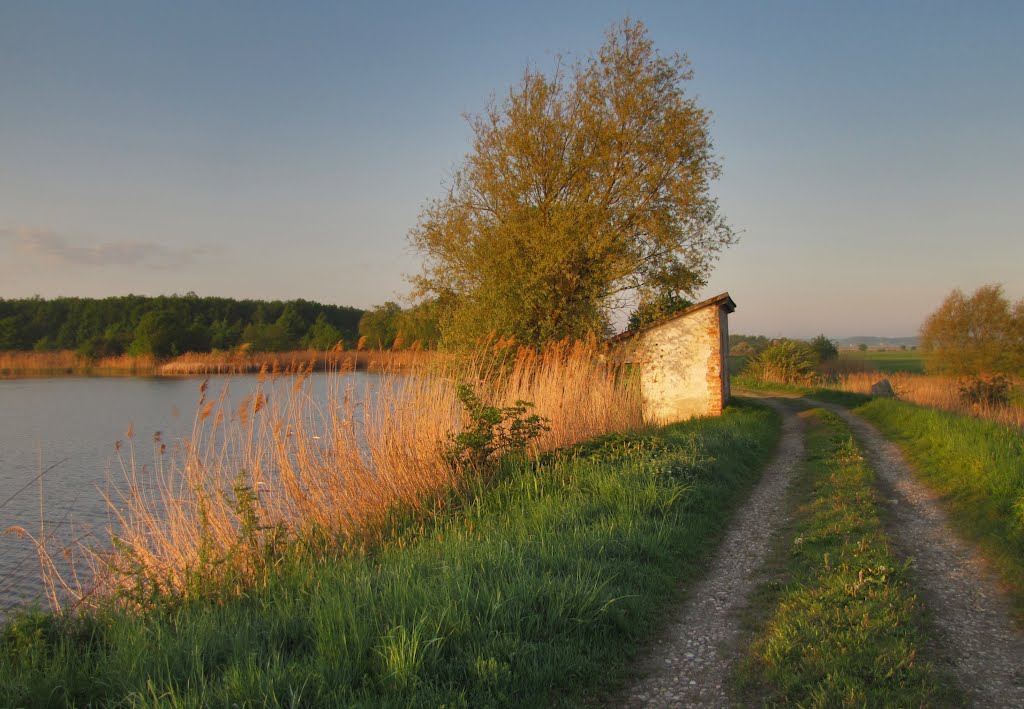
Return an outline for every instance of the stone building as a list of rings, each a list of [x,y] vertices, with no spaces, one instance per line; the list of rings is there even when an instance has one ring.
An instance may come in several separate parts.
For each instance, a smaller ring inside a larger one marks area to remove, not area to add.
[[[728,315],[737,307],[727,292],[693,305],[637,330],[624,332],[609,341],[618,345],[625,361],[634,363],[639,369],[644,418],[649,422],[663,424],[704,415],[720,415],[729,395],[728,348]]]

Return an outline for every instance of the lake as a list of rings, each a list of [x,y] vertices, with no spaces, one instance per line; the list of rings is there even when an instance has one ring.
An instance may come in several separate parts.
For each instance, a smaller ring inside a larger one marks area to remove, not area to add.
[[[153,437],[156,432],[169,444],[192,429],[202,378],[72,377],[51,378],[0,379],[0,532],[16,525],[37,536],[40,528],[40,493],[43,501],[42,518],[47,536],[54,533],[59,543],[91,533],[99,544],[108,540],[104,529],[109,523],[104,493],[108,488],[108,478],[116,483],[122,478],[114,442],[125,441],[129,424],[133,427],[137,462],[153,461]],[[32,603],[43,591],[39,560],[32,542],[7,533],[0,537],[0,609]],[[328,377],[340,376],[357,392],[365,391],[381,375],[361,373],[331,374],[312,374],[309,385],[314,398],[326,397]],[[257,374],[210,378],[210,393],[214,396],[230,381],[230,401],[239,401],[257,387]]]

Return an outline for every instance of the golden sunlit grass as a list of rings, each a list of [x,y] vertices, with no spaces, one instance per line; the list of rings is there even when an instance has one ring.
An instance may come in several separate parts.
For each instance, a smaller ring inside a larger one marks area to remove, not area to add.
[[[344,544],[369,544],[396,505],[413,511],[464,480],[464,472],[450,462],[451,440],[465,422],[456,387],[467,382],[487,405],[512,406],[518,399],[535,403],[531,411],[550,420],[550,429],[535,441],[535,452],[565,446],[601,433],[639,428],[642,422],[637,386],[602,356],[599,344],[558,342],[539,352],[500,342],[485,348],[470,359],[426,358],[401,375],[382,375],[358,387],[338,372],[328,375],[327,394],[313,391],[307,363],[283,375],[264,368],[257,389],[233,405],[227,389],[208,391],[204,382],[190,439],[169,446],[157,438],[153,466],[141,466],[139,443],[132,435],[118,451],[125,480],[109,498],[115,549],[91,554],[94,581],[72,593],[82,599],[88,591],[102,598],[131,591],[132,600],[158,593],[189,594],[193,585],[245,584],[268,553],[284,544],[311,539]]]
[[[107,374],[136,374],[166,376],[195,376],[254,373],[262,370],[295,371],[301,366],[317,371],[337,370],[392,371],[407,369],[441,357],[437,352],[423,350],[417,347],[401,350],[301,350],[286,352],[251,352],[244,346],[232,351],[219,351],[207,353],[187,353],[161,362],[149,355],[123,355],[92,360],[73,351],[41,352],[0,351],[0,376],[29,376]]]
[[[88,362],[72,351],[44,352],[0,351],[0,374],[9,375],[33,373],[69,372],[82,370]]]
[[[1019,403],[1005,406],[993,406],[981,404],[966,405],[960,393],[964,381],[956,377],[937,375],[925,375],[906,372],[895,372],[883,373],[875,371],[837,373],[822,385],[827,388],[864,394],[869,394],[873,384],[884,378],[889,380],[899,398],[912,403],[958,413],[964,413],[997,421],[1005,424],[1024,427],[1024,410]],[[1014,383],[1017,390],[1021,390],[1024,384],[1019,380]]]
[[[156,360],[150,356],[139,356],[123,355],[92,360],[69,350],[53,352],[34,352],[4,351],[0,352],[0,376],[120,373],[126,374],[153,373],[156,366]]]
[[[187,353],[161,363],[155,369],[155,374],[170,376],[193,376],[197,375],[255,373],[265,369],[273,371],[296,371],[301,367],[313,371],[341,370],[346,371],[396,371],[418,366],[445,356],[434,351],[427,351],[417,348],[401,350],[300,350],[285,352],[251,352],[244,346],[232,352]]]

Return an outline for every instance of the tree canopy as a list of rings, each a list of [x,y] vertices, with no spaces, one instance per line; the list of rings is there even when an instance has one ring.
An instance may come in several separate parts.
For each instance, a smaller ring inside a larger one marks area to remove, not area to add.
[[[419,347],[430,349],[436,347],[439,339],[438,325],[436,312],[437,306],[434,301],[426,301],[405,310],[396,303],[388,301],[365,312],[359,322],[359,330],[361,346],[372,349],[397,349]]]
[[[839,355],[838,349],[834,341],[823,334],[820,334],[810,341],[810,345],[815,351],[821,362],[838,359]]]
[[[735,240],[709,190],[720,169],[712,151],[708,113],[685,94],[683,84],[693,76],[686,56],[659,54],[641,22],[626,20],[611,29],[598,52],[569,66],[559,61],[550,76],[529,67],[501,103],[493,99],[483,112],[468,118],[474,135],[473,149],[454,174],[446,195],[427,204],[409,238],[425,259],[423,271],[414,281],[419,293],[438,298],[443,339],[449,344],[465,344],[493,330],[533,345],[564,336],[580,337],[607,330],[609,312],[628,296],[646,301],[658,295],[692,296],[705,283],[716,254]]]
[[[693,305],[692,301],[672,293],[662,293],[657,297],[641,302],[630,315],[627,324],[628,330],[637,330]]]
[[[1001,284],[989,284],[979,288],[968,297],[959,289],[953,290],[935,312],[928,316],[921,328],[921,348],[932,354],[927,365],[934,371],[957,375],[1017,374],[1024,372],[1024,298],[1013,304],[1005,297]]]

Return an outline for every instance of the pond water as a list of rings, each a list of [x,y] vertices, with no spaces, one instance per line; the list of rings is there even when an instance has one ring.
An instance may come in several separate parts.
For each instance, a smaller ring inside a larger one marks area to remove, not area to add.
[[[161,439],[169,444],[191,430],[203,380],[194,378],[87,377],[0,379],[0,532],[17,526],[38,537],[41,519],[46,533],[61,543],[90,534],[97,544],[109,538],[104,530],[109,523],[104,493],[110,480],[122,478],[114,442],[125,440],[129,425],[133,427],[138,461],[152,460],[153,434],[160,432]],[[39,558],[31,541],[10,533],[0,536],[0,609],[42,601],[43,586]],[[360,373],[335,374],[313,373],[309,385],[315,399],[327,396],[328,377],[341,376],[354,392],[364,392],[380,375]],[[239,401],[257,387],[257,375],[210,378],[210,393],[215,395],[229,382],[230,401]]]

